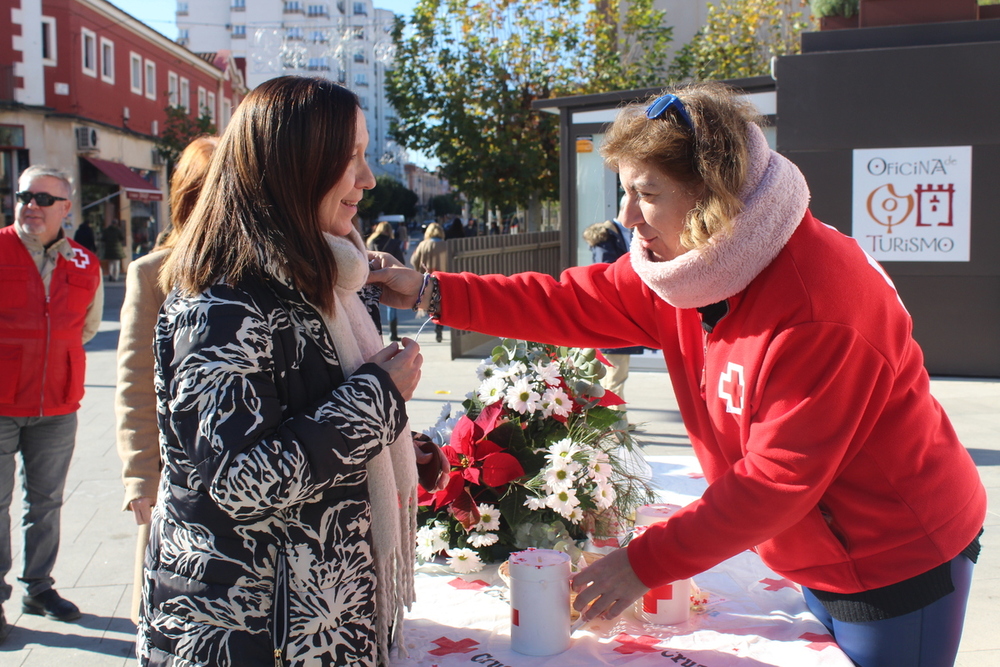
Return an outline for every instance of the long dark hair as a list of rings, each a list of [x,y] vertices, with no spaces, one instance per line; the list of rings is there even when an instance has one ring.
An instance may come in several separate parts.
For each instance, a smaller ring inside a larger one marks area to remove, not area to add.
[[[189,224],[182,229],[160,275],[163,289],[177,288],[188,293],[199,293],[220,280],[235,283],[247,277],[264,275],[267,266],[283,267],[307,300],[329,313],[332,309],[337,266],[323,236],[318,215],[319,203],[345,172],[354,151],[358,98],[350,91],[325,79],[288,76],[266,81],[251,92],[238,107],[213,156],[209,172]]]

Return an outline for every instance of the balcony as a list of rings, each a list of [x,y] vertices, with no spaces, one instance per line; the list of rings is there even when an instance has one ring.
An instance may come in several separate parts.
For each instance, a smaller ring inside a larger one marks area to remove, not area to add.
[[[283,14],[304,14],[305,10],[304,3],[293,0],[284,2],[283,9]]]

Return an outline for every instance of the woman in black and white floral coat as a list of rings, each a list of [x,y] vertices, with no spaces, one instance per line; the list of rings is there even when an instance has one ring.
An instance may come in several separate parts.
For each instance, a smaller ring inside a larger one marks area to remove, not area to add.
[[[137,652],[141,665],[211,666],[300,665],[385,665],[391,638],[412,598],[416,465],[404,410],[420,376],[421,357],[414,341],[385,347],[357,293],[368,276],[368,257],[351,221],[363,192],[376,184],[364,158],[368,134],[354,94],[326,80],[283,76],[260,85],[240,105],[218,147],[200,201],[162,270],[161,281],[173,290],[161,311],[154,342],[163,475],[147,553]]]

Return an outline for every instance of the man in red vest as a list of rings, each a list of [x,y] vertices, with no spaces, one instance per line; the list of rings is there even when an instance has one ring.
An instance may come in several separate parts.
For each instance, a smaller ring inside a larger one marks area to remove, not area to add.
[[[85,356],[83,345],[97,332],[103,308],[103,292],[99,262],[93,253],[66,237],[61,225],[71,210],[72,185],[63,171],[35,165],[20,175],[14,225],[0,229],[0,605],[9,599],[13,588],[5,580],[12,566],[9,510],[15,483],[15,455],[21,454],[25,504],[22,524],[24,537],[23,570],[20,580],[26,590],[21,611],[70,622],[82,615],[76,605],[64,599],[53,588],[52,572],[58,552],[63,491],[75,443],[78,409],[84,392]],[[5,636],[6,622],[0,606],[0,641]]]

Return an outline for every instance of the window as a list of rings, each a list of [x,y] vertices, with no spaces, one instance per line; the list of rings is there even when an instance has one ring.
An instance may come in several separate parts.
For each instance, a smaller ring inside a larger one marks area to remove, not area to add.
[[[142,75],[142,58],[137,54],[131,51],[130,56],[130,86],[131,92],[141,95],[143,94]]]
[[[187,45],[189,41],[189,29],[185,28],[179,28],[178,30],[177,43],[183,46]]]
[[[145,60],[145,93],[146,97],[152,100],[156,100],[156,72],[155,63],[149,60]]]
[[[83,74],[97,78],[97,41],[95,33],[85,28],[81,28],[81,38],[82,52],[81,59]]]
[[[354,62],[361,63],[365,63],[367,62],[364,50],[363,48],[359,48],[354,51],[353,58]]]
[[[361,109],[366,110],[369,108],[368,100],[367,96],[359,96],[359,104],[361,108]]]
[[[311,38],[310,38],[313,43],[326,43],[330,40],[327,31],[319,30],[314,30],[311,34]]]
[[[308,69],[312,71],[330,71],[329,58],[325,57],[311,57],[308,62]]]
[[[107,83],[114,84],[115,80],[114,50],[114,43],[106,38],[100,37],[101,55],[101,79]]]
[[[189,2],[178,2],[177,4],[176,15],[181,16],[188,15],[189,11]]]
[[[286,39],[289,40],[300,41],[304,39],[303,30],[301,27],[291,27],[286,29]]]
[[[199,86],[197,93],[197,115],[200,117],[205,114],[206,108],[206,89]]]
[[[216,95],[212,92],[208,92],[207,97],[206,108],[211,119],[213,124],[217,123],[216,122]]]
[[[186,112],[190,113],[190,85],[187,78],[181,77],[180,80],[180,93],[179,106],[183,107]]]
[[[158,130],[158,121],[154,119],[151,123],[151,134],[154,136],[158,136],[159,131]]]
[[[297,0],[284,1],[284,6],[283,13],[303,13],[303,3]]]
[[[56,51],[56,23],[55,18],[42,16],[41,20],[42,36],[42,54],[43,64],[47,66],[54,66],[57,64]]]
[[[365,2],[353,2],[353,11],[354,15],[363,15],[367,16],[367,8]]]
[[[179,86],[178,75],[173,72],[168,72],[168,105],[171,107],[177,107],[179,104]]]
[[[221,104],[221,123],[218,128],[220,130],[224,129],[228,124],[231,118],[232,112],[232,101],[225,97],[222,97]]]
[[[308,16],[313,17],[329,17],[329,6],[324,4],[309,4],[307,12]]]
[[[232,24],[232,30],[231,37],[234,39],[246,39],[246,25],[242,24]]]
[[[353,39],[358,40],[364,40],[365,38],[364,28],[360,27],[356,27],[352,29]]]
[[[355,85],[360,86],[368,86],[367,77],[365,73],[357,73],[355,76]]]
[[[231,11],[245,11],[245,0],[232,0],[231,5]]]
[[[342,68],[338,69],[337,82],[342,84],[346,82],[346,70]]]

